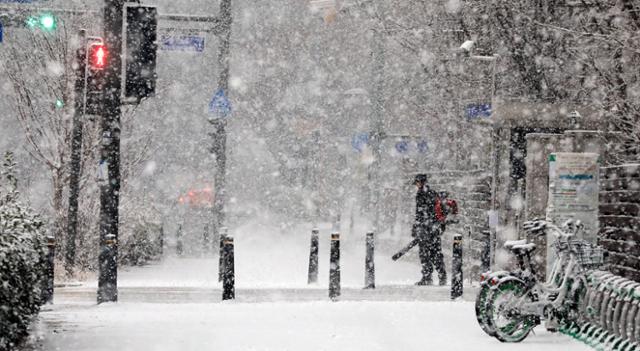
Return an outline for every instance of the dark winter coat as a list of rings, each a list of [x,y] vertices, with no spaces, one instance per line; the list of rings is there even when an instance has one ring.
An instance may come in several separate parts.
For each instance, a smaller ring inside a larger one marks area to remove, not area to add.
[[[436,203],[438,196],[436,192],[431,189],[426,185],[416,193],[416,204],[415,225],[421,226],[428,225],[432,225],[439,221],[438,220],[436,214]]]

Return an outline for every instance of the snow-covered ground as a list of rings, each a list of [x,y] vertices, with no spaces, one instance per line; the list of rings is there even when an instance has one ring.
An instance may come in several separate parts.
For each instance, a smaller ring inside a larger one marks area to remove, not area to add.
[[[250,236],[239,233],[236,237],[237,299],[231,302],[220,302],[220,286],[217,280],[217,261],[216,257],[180,258],[170,255],[161,262],[150,266],[124,269],[119,273],[120,302],[95,305],[96,282],[92,281],[56,289],[55,305],[45,306],[40,317],[33,340],[34,348],[40,351],[88,351],[241,350],[403,350],[567,350],[588,350],[585,346],[563,335],[550,334],[540,329],[521,344],[503,344],[483,333],[476,323],[473,308],[474,288],[466,288],[464,301],[449,302],[449,287],[417,287],[412,284],[419,276],[419,265],[411,259],[398,262],[391,261],[386,252],[376,255],[377,285],[376,290],[363,290],[364,272],[364,249],[362,241],[347,236],[343,237],[342,266],[343,294],[339,302],[330,302],[327,295],[328,271],[328,236],[321,241],[320,277],[318,285],[307,286],[306,281],[309,237],[277,235]]]
[[[40,325],[41,350],[139,351],[188,350],[292,350],[296,351],[313,350],[478,350],[563,350],[589,350],[586,346],[562,335],[550,334],[541,329],[520,344],[504,344],[485,335],[477,325],[473,313],[473,302],[398,302],[394,301],[376,302],[332,302],[326,301],[289,303],[283,301],[263,303],[155,304],[137,303],[106,304],[98,306],[75,305],[57,306],[42,314]]]

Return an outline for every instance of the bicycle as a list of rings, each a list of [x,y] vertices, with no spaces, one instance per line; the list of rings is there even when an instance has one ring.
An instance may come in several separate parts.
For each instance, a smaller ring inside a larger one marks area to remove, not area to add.
[[[486,319],[488,327],[494,331],[494,337],[503,342],[519,342],[525,339],[533,328],[544,320],[548,330],[556,331],[562,326],[568,325],[579,318],[579,308],[586,292],[587,282],[587,270],[600,266],[603,262],[603,249],[574,237],[582,228],[571,221],[564,225],[570,231],[564,231],[552,223],[543,221],[536,221],[527,225],[542,227],[541,233],[552,234],[557,238],[553,245],[557,256],[548,279],[543,283],[537,281],[530,259],[530,254],[535,248],[535,244],[522,244],[512,246],[512,250],[521,250],[529,260],[526,269],[518,273],[502,277],[491,289],[486,304]]]
[[[492,272],[490,271],[482,273],[480,277],[480,289],[475,302],[475,311],[477,320],[482,330],[490,336],[495,336],[495,331],[488,321],[488,315],[486,311],[487,300],[491,293],[491,289],[499,282],[501,278],[508,276],[519,276],[526,275],[526,270],[531,269],[534,274],[531,264],[531,253],[536,247],[528,245],[527,240],[516,240],[514,241],[508,241],[503,244],[505,248],[512,251],[518,261],[517,270],[513,271],[500,271]],[[527,221],[523,226],[526,233],[534,235],[541,232],[544,228],[541,224],[534,221]],[[528,248],[524,251],[522,248]]]

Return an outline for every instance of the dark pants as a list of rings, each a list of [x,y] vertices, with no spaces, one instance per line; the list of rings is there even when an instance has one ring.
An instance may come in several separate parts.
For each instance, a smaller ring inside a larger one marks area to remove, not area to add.
[[[422,267],[422,275],[424,280],[431,280],[431,277],[434,266],[437,271],[440,280],[446,280],[446,274],[441,244],[441,228],[439,224],[434,225],[422,225],[418,227],[419,249],[419,254]]]

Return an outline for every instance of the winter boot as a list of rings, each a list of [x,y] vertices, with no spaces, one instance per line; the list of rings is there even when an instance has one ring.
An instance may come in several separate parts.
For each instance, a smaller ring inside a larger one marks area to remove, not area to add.
[[[423,277],[423,278],[414,284],[417,286],[424,286],[433,285],[432,279],[430,278]]]

